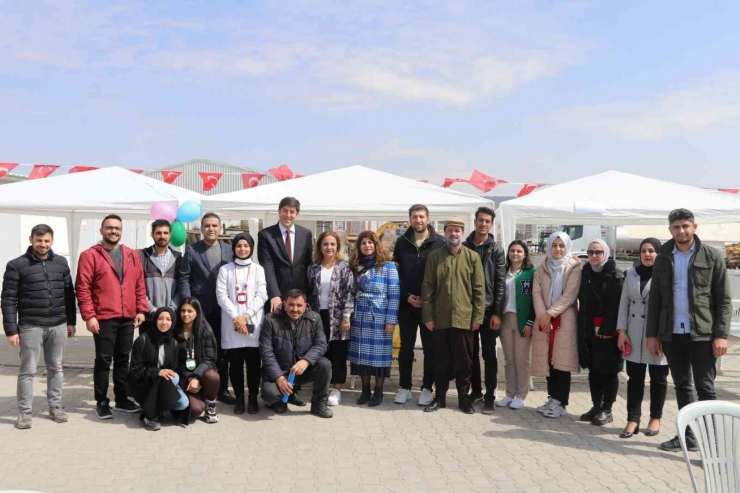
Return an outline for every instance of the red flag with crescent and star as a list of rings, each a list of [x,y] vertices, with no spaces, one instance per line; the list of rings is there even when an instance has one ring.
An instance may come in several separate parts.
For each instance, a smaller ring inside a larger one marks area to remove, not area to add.
[[[495,178],[485,174],[476,169],[473,172],[470,179],[469,178],[469,183],[480,190],[484,192],[488,192],[494,188],[498,185],[504,183],[509,183],[505,180]]]
[[[61,166],[55,165],[47,165],[37,164],[33,166],[33,167],[31,172],[28,177],[29,180],[33,179],[46,178]]]
[[[71,168],[68,172],[69,174],[88,171],[99,169],[98,167],[86,166],[76,166]]]
[[[138,174],[142,174],[144,170],[145,169],[130,169],[130,171],[131,171]]]
[[[445,180],[442,186],[444,188],[448,188],[454,183],[467,183],[468,181],[467,179],[459,178],[445,178]]]
[[[203,191],[206,192],[211,190],[216,186],[223,175],[223,173],[217,172],[198,172],[203,182]]]
[[[18,166],[18,163],[0,163],[0,178],[1,178]]]
[[[165,183],[172,184],[182,173],[182,171],[161,171],[162,176]]]
[[[303,176],[304,175],[299,176],[289,168],[285,163],[276,168],[271,168],[267,171],[279,181],[284,181],[295,178]]]
[[[242,173],[243,188],[246,189],[252,188],[258,186],[261,179],[266,175],[262,173]]]
[[[545,184],[524,184],[524,185],[520,191],[518,192],[517,197],[522,197],[527,195],[534,191],[536,189],[545,186]]]

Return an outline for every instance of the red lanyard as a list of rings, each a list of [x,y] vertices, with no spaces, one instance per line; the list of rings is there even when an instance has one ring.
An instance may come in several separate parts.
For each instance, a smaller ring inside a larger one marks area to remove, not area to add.
[[[244,284],[244,288],[243,292],[240,292],[240,288],[237,277],[237,273],[236,268],[234,272],[235,276],[235,280],[236,302],[239,304],[247,304],[247,294],[248,280],[251,270],[251,264],[249,264],[247,270],[247,280]]]

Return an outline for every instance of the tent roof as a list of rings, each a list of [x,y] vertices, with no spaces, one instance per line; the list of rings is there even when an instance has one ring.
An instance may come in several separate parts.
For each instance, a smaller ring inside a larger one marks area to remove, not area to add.
[[[424,203],[438,220],[446,214],[468,215],[474,213],[477,207],[493,205],[492,201],[476,196],[450,190],[418,181],[360,166],[352,166],[318,174],[230,193],[207,197],[203,202],[204,209],[217,211],[238,216],[259,213],[276,213],[279,202],[283,197],[294,196],[301,202],[301,219],[330,219],[355,217],[359,219],[394,218],[405,219],[408,215],[408,208],[415,203]]]
[[[176,204],[191,200],[200,202],[204,197],[200,194],[144,176],[120,167],[108,167],[94,170],[2,185],[0,189],[0,212],[21,214],[62,215],[77,213],[82,216],[118,213],[124,216],[149,216],[152,204],[156,202],[170,202]]]

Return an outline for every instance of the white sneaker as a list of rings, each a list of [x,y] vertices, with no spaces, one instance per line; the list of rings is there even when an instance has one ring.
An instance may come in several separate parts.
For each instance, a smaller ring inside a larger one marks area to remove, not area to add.
[[[433,402],[434,398],[431,390],[427,389],[423,389],[417,401],[417,406],[428,406]]]
[[[406,402],[412,398],[412,394],[410,390],[408,389],[400,389],[394,400],[395,404],[406,404]]]
[[[341,401],[341,394],[339,390],[333,388],[331,389],[330,389],[327,401],[327,405],[330,406],[336,406],[340,405]]]
[[[518,410],[524,408],[525,406],[525,402],[522,398],[517,397],[513,399],[514,400],[510,403],[509,407],[514,410]]]
[[[560,405],[560,401],[553,399],[551,407],[544,412],[544,416],[548,418],[559,418],[567,414],[566,408]]]
[[[536,412],[543,414],[551,407],[553,400],[551,397],[548,397],[546,402],[542,405],[536,408]]]
[[[500,401],[496,401],[495,404],[498,407],[507,407],[514,401],[514,397],[507,396]]]

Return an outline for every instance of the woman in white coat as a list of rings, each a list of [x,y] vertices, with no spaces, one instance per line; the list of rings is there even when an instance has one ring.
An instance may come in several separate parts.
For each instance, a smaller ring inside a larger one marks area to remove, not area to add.
[[[230,364],[229,375],[236,398],[235,414],[245,413],[244,382],[244,368],[246,364],[248,395],[248,414],[256,414],[259,410],[257,398],[261,381],[261,359],[259,351],[259,336],[264,314],[264,305],[267,300],[267,290],[264,269],[251,260],[254,249],[254,241],[249,233],[240,233],[233,239],[232,246],[234,261],[221,267],[219,273],[217,283],[217,301],[222,310],[221,325],[221,345]]]

